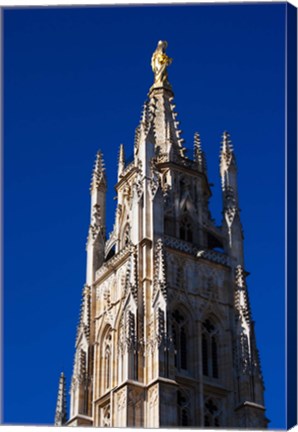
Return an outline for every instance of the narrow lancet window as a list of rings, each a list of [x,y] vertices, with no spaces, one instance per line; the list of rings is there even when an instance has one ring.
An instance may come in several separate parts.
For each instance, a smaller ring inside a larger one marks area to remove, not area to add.
[[[175,350],[175,367],[179,370],[188,370],[188,343],[187,338],[189,337],[188,330],[188,324],[186,319],[177,308],[172,314],[172,334],[173,342]]]
[[[218,357],[218,331],[211,321],[207,318],[202,325],[202,369],[203,375],[208,376],[214,378],[219,378]]]

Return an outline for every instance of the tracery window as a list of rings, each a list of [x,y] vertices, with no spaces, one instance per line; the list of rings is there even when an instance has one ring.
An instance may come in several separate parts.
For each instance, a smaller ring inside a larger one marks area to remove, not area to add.
[[[175,366],[178,370],[182,369],[187,371],[188,365],[188,345],[187,341],[188,333],[188,324],[186,319],[184,315],[177,309],[172,313],[172,332],[173,340],[175,351]]]
[[[215,378],[219,378],[218,365],[218,330],[212,322],[208,319],[203,322],[202,327],[202,365],[203,375]]]
[[[205,401],[204,410],[204,426],[207,427],[220,427],[220,412],[218,407],[211,398],[210,398]]]
[[[190,416],[190,401],[188,396],[183,392],[179,391],[177,392],[177,396],[178,416],[178,426],[189,426],[191,425]]]
[[[187,215],[184,215],[180,221],[179,233],[180,239],[184,240],[188,242],[192,242],[193,240],[193,233],[191,221]]]

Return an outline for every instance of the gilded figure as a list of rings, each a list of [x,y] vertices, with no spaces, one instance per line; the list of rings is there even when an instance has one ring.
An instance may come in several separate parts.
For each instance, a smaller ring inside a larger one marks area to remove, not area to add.
[[[168,83],[168,79],[167,68],[172,62],[172,58],[168,57],[165,51],[168,45],[166,41],[159,41],[156,49],[152,56],[151,62],[151,66],[154,73],[154,83]]]

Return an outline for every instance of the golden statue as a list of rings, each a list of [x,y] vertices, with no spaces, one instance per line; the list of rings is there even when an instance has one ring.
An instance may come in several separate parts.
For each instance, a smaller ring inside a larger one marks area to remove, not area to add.
[[[154,83],[160,83],[158,84],[168,83],[167,66],[168,66],[172,63],[172,59],[166,55],[165,51],[168,45],[166,41],[159,41],[156,49],[152,56],[151,62],[151,66],[154,73]]]

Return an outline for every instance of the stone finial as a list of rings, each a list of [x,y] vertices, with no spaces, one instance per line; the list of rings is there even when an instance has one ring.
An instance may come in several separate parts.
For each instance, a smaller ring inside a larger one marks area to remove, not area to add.
[[[222,144],[220,153],[220,157],[221,165],[224,165],[227,170],[229,168],[231,164],[236,162],[235,157],[233,146],[230,138],[230,134],[226,131],[225,130],[222,136]]]
[[[122,144],[121,143],[119,148],[118,165],[118,179],[119,179],[121,175],[124,170],[125,166],[125,158],[124,145]]]
[[[91,190],[95,188],[99,189],[101,187],[106,187],[106,182],[105,167],[102,153],[103,152],[99,151],[97,153],[93,171],[92,175],[92,179],[90,189]]]
[[[229,132],[225,131],[222,137],[222,142],[220,154],[220,173],[221,177],[222,189],[225,195],[225,201],[232,195],[234,196],[236,205],[238,202],[236,170],[237,172],[236,161],[234,151],[230,137]]]
[[[90,330],[90,320],[91,310],[90,312],[91,292],[90,288],[91,287],[86,284],[83,288],[81,305],[79,322],[77,328],[77,332],[76,343],[82,333],[85,335],[87,340],[89,340]]]
[[[65,377],[63,371],[60,376],[59,383],[57,401],[55,417],[55,426],[61,426],[65,424],[67,420],[66,396],[66,392]]]

